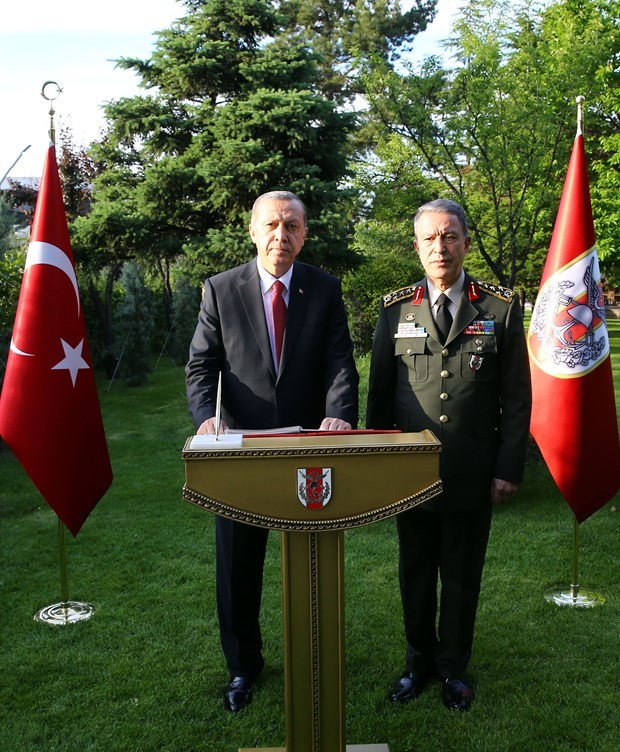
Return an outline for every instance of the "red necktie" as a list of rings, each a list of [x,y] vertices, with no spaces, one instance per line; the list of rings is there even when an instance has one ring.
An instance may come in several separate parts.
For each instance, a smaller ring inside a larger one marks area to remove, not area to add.
[[[287,307],[283,299],[282,294],[285,289],[284,284],[277,279],[272,286],[272,308],[274,327],[276,358],[276,367],[279,367],[281,353],[287,314]]]

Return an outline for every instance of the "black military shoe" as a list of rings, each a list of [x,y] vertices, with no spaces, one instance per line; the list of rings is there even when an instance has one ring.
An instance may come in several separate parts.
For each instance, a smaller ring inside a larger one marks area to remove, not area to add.
[[[449,709],[463,712],[469,710],[474,697],[474,693],[471,687],[461,679],[456,678],[445,679],[442,689],[442,694],[444,705]]]

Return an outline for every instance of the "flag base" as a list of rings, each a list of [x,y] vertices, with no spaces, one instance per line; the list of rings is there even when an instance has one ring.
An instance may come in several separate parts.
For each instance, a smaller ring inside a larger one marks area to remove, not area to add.
[[[583,608],[590,608],[602,605],[607,601],[606,597],[602,594],[586,590],[570,588],[566,590],[555,590],[547,592],[544,597],[548,602],[552,602],[559,606],[569,606]]]
[[[363,744],[359,745],[355,744],[356,745],[346,745],[346,752],[390,752],[387,744]],[[277,748],[240,748],[238,752],[287,752],[286,747],[279,747]]]
[[[64,601],[46,607],[38,611],[34,616],[34,620],[43,622],[54,625],[63,625],[89,619],[95,613],[95,608],[91,604],[73,601]]]

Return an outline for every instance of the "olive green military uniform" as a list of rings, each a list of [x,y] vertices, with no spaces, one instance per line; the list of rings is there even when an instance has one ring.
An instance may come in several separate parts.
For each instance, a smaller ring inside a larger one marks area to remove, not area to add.
[[[432,430],[442,443],[440,473],[444,489],[442,495],[399,517],[400,576],[408,649],[408,669],[415,670],[433,661],[442,677],[461,675],[469,659],[481,577],[491,520],[490,490],[493,477],[519,484],[523,476],[531,407],[531,393],[527,352],[520,304],[513,291],[466,276],[447,341],[442,343],[431,312],[426,281],[387,294],[381,301],[371,360],[366,426],[377,429],[397,428],[406,431]],[[435,629],[437,576],[440,572],[442,584],[439,633]]]

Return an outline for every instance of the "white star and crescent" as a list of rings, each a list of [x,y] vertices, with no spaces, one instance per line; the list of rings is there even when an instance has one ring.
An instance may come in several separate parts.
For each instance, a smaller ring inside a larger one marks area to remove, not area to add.
[[[75,348],[71,347],[65,340],[61,339],[62,346],[66,356],[54,366],[50,370],[69,370],[74,387],[75,385],[78,371],[82,369],[90,369],[89,365],[82,357],[82,350],[84,342],[83,338]]]
[[[75,293],[78,317],[80,312],[80,305],[78,285],[74,267],[66,253],[53,244],[42,241],[32,241],[29,246],[24,271],[24,275],[31,266],[42,264],[53,266],[64,272],[71,282]],[[61,338],[61,341],[65,356],[59,363],[52,367],[52,371],[65,369],[70,372],[73,385],[75,386],[78,370],[91,368],[81,355],[84,339],[74,348]],[[11,351],[18,355],[29,357],[35,357],[34,353],[24,352],[12,338],[10,346]]]

